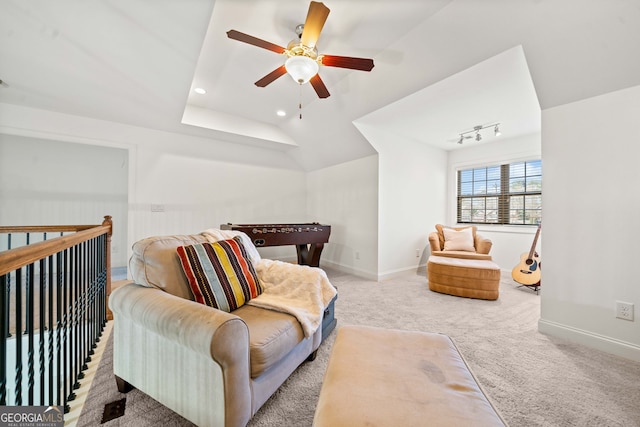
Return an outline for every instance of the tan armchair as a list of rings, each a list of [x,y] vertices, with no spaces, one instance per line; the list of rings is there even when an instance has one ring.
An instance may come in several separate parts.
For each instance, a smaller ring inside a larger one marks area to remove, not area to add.
[[[436,224],[436,231],[429,234],[429,240],[431,251],[431,255],[438,256],[451,257],[467,259],[491,260],[490,252],[492,245],[492,241],[477,234],[475,226],[449,227],[440,224]]]
[[[207,232],[196,235],[154,236],[134,243],[130,266],[133,282],[120,287],[111,294],[109,303],[114,315],[113,338],[113,368],[119,391],[125,392],[134,387],[199,426],[216,427],[244,427],[258,410],[302,362],[313,359],[322,339],[322,327],[307,336],[297,318],[287,313],[247,304],[229,312],[196,302],[176,251],[178,246],[216,241]],[[238,231],[219,231],[225,239],[238,235]],[[249,240],[244,248],[259,255]],[[257,260],[257,267],[270,260]],[[301,287],[312,287],[305,282]],[[316,270],[306,266],[305,271]]]

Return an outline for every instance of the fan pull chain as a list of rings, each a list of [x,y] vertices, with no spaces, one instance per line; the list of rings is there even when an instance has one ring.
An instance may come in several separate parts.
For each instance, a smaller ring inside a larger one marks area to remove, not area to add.
[[[302,84],[299,84],[299,119],[302,120]]]

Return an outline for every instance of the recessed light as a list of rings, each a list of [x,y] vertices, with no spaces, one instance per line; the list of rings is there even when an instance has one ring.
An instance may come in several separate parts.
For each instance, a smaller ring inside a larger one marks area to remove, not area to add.
[[[282,117],[286,116],[286,112],[282,110],[278,110],[276,114],[281,117]]]
[[[199,88],[195,88],[194,91],[195,92],[202,95],[202,94],[206,94],[207,93],[205,89],[198,87]]]

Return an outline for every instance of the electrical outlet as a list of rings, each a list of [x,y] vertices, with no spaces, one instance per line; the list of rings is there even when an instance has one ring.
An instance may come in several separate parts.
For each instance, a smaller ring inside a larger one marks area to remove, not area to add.
[[[165,206],[162,204],[151,204],[151,212],[164,212],[165,210]]]
[[[416,257],[420,257],[420,253],[419,249],[416,249],[415,254]]]
[[[360,254],[357,250],[355,253],[355,259],[358,260],[360,259]]]
[[[632,321],[634,320],[634,304],[620,301],[616,301],[616,318]]]

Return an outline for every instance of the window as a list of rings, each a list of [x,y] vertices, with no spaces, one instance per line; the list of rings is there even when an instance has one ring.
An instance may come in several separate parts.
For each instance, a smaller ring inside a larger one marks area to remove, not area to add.
[[[457,219],[458,223],[525,224],[538,224],[541,219],[542,189],[542,173],[541,160],[529,161],[459,170],[457,174],[458,181],[457,202]]]

